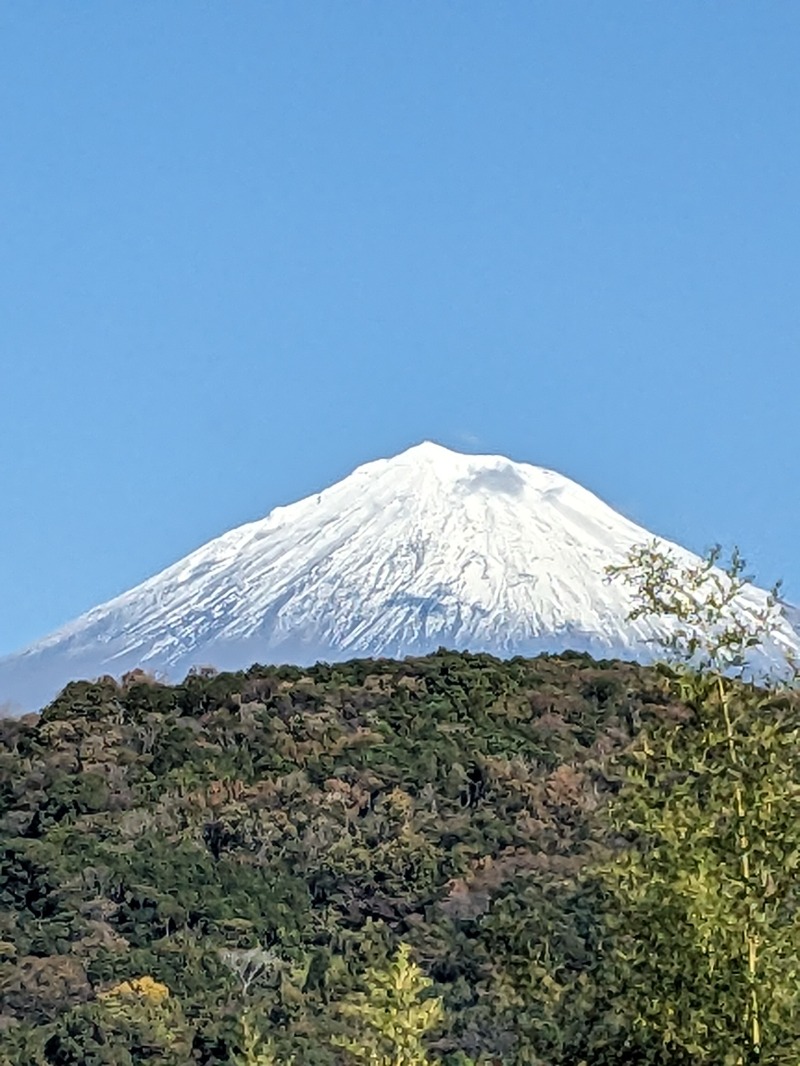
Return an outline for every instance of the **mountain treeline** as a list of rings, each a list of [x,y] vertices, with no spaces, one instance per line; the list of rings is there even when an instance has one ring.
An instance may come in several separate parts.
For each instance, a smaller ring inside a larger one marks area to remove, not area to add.
[[[791,1037],[792,993],[777,977],[768,987],[758,1045],[737,1044],[740,1004],[754,983],[728,919],[755,898],[734,879],[725,899],[724,850],[741,829],[712,763],[698,694],[678,692],[672,671],[570,654],[502,662],[489,656],[442,651],[429,657],[196,673],[172,687],[136,671],[121,681],[73,682],[41,714],[0,721],[0,1064],[92,1066],[138,1063],[327,1066],[490,1066],[666,1064],[798,1061],[800,1036]],[[769,853],[758,870],[770,908],[756,950],[772,950],[772,926],[789,931],[775,959],[783,971],[798,936],[794,873],[781,850],[773,876]],[[786,752],[796,741],[797,699],[732,687],[725,710],[743,737],[768,716]],[[674,818],[673,798],[698,804],[691,825]],[[760,781],[769,781],[776,764],[766,743]],[[702,846],[680,843],[711,824]],[[671,935],[681,958],[669,966]],[[791,777],[793,760],[777,767]]]

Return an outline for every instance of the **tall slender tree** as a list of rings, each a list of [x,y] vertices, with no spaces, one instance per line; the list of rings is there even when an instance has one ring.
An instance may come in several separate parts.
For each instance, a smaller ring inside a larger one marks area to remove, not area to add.
[[[634,548],[626,563],[608,576],[628,582],[634,593],[633,619],[645,615],[671,622],[671,636],[664,641],[670,681],[691,713],[679,727],[658,727],[640,735],[628,761],[623,788],[611,808],[613,829],[628,842],[598,873],[608,893],[610,936],[605,964],[606,980],[620,1015],[633,1031],[655,1037],[663,1061],[686,1059],[701,1064],[797,1063],[800,1059],[800,899],[800,700],[789,681],[792,664],[783,663],[782,680],[754,683],[753,658],[781,647],[782,620],[778,599],[771,594],[754,613],[741,557],[736,551],[724,568],[717,549],[700,565],[686,565],[654,544]]]
[[[433,1062],[425,1047],[425,1037],[442,1021],[444,1012],[441,998],[428,995],[432,982],[412,959],[409,946],[403,943],[387,966],[370,969],[366,978],[366,991],[356,994],[342,1004],[340,1010],[349,1031],[334,1037],[334,1043],[349,1054],[350,1061],[368,1066],[428,1066]]]

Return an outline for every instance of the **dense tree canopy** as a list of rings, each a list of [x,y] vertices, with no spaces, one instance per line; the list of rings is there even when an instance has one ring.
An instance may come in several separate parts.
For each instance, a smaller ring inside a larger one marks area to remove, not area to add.
[[[613,953],[606,950],[615,886],[593,872],[630,845],[606,817],[607,802],[629,778],[642,735],[670,735],[693,711],[677,699],[671,671],[572,655],[510,660],[444,651],[422,659],[321,664],[309,669],[258,666],[236,674],[197,673],[175,687],[142,676],[70,684],[40,715],[0,722],[0,1064],[242,1063],[352,1066],[368,1043],[383,989],[405,965],[411,991],[403,1017],[426,1019],[416,1038],[407,1034],[408,1055],[446,1066],[682,1062],[653,1029],[631,1029],[612,980]]]

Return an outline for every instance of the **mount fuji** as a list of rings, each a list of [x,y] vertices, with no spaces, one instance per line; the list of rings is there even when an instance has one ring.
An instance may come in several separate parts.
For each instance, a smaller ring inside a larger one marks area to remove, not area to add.
[[[194,665],[238,670],[256,661],[307,664],[319,660],[423,654],[444,646],[505,656],[574,649],[604,657],[649,658],[652,638],[664,633],[665,622],[627,621],[633,603],[627,586],[606,580],[606,566],[623,563],[631,546],[657,539],[576,483],[552,471],[497,456],[461,454],[427,441],[389,459],[369,462],[329,488],[222,535],[131,590],[94,609],[18,653],[0,659],[0,704],[15,711],[39,708],[71,679],[121,674],[136,667],[178,680]],[[800,638],[788,620],[777,638],[782,650],[800,653]],[[750,586],[741,594],[748,609],[762,607],[767,593]],[[683,562],[696,562],[698,557],[667,541],[658,542]]]

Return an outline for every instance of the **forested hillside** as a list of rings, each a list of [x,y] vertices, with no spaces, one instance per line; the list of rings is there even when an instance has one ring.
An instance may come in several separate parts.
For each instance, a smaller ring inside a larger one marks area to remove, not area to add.
[[[650,1035],[631,1031],[610,998],[602,967],[608,892],[586,870],[627,840],[609,830],[603,809],[623,776],[630,740],[644,727],[668,731],[689,717],[666,671],[573,655],[501,662],[488,656],[442,652],[406,661],[360,661],[310,668],[258,667],[236,674],[199,673],[174,688],[140,675],[70,685],[42,714],[0,722],[0,1062],[12,1064],[201,1063],[318,1066],[404,1060],[369,1058],[376,988],[403,980],[424,1015],[424,1061],[459,1064],[682,1062]]]

